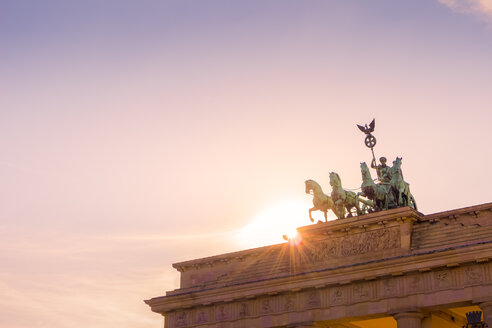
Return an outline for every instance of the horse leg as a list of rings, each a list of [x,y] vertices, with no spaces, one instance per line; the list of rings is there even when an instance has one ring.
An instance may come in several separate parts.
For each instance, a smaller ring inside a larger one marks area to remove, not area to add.
[[[314,222],[314,219],[312,217],[312,211],[317,210],[316,207],[312,207],[314,208],[310,208],[309,211],[309,217],[311,222]]]
[[[346,209],[348,213],[347,218],[349,218],[353,216],[351,212],[351,208],[354,206],[347,205],[346,208]]]
[[[327,210],[324,211],[325,222],[327,222]]]
[[[418,210],[417,205],[415,199],[411,193],[409,195],[409,205],[410,207],[410,204],[413,209]]]
[[[356,206],[355,204],[357,216],[359,216],[363,214],[361,209],[360,207],[360,203],[357,199]]]
[[[334,212],[338,219],[343,219],[345,216],[345,212],[344,214],[345,208],[342,206],[344,205],[336,204],[335,207]]]

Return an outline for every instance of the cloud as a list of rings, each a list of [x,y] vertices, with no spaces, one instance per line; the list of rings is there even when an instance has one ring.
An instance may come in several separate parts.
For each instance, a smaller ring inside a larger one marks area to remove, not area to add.
[[[219,253],[220,245],[231,243],[227,238],[230,232],[224,231],[183,235],[173,234],[103,234],[66,233],[36,229],[23,229],[0,224],[0,262],[2,266],[0,273],[0,327],[26,328],[34,325],[41,328],[65,327],[78,328],[90,326],[96,328],[142,328],[162,325],[162,317],[152,312],[142,300],[163,295],[163,291],[177,288],[179,284],[179,273],[171,267],[171,263],[190,258],[195,254],[209,255]],[[180,249],[179,256],[174,250]]]
[[[481,19],[489,21],[492,21],[492,0],[438,0],[440,3],[445,5],[454,11],[459,13],[475,15]]]

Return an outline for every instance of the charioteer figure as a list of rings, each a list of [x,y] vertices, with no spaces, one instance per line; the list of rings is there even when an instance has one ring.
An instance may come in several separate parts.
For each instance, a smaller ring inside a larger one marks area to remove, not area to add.
[[[382,185],[383,184],[389,184],[391,181],[392,176],[391,171],[391,167],[390,167],[386,165],[387,159],[384,157],[380,157],[379,161],[380,161],[381,164],[377,165],[376,161],[374,158],[371,163],[371,168],[376,169],[377,174],[378,178]]]

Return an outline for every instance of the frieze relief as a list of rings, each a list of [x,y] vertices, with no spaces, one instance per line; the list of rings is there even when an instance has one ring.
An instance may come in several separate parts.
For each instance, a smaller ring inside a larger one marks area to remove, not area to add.
[[[335,287],[330,290],[330,303],[333,305],[340,305],[345,303],[346,301],[346,291],[344,287]]]
[[[296,310],[297,304],[296,295],[294,294],[287,294],[286,296],[282,298],[283,304],[283,310],[287,312],[293,311]]]
[[[305,305],[306,307],[307,308],[313,308],[320,307],[321,305],[321,299],[320,294],[318,290],[312,290],[305,293],[306,301]]]
[[[408,277],[404,280],[407,294],[413,294],[418,293],[422,291],[424,287],[424,282],[423,275],[421,274],[416,274]]]
[[[305,247],[305,250],[300,257],[301,262],[316,263],[334,258],[353,256],[378,251],[400,248],[401,242],[399,226],[392,228],[388,228],[380,229],[333,239],[320,240],[313,244]]]
[[[184,311],[179,311],[181,312],[177,312],[175,318],[175,326],[176,328],[188,326],[188,313]]]
[[[200,309],[196,311],[196,318],[195,323],[198,324],[203,324],[209,322],[209,313],[208,309]]]
[[[239,318],[243,318],[251,316],[250,303],[246,302],[241,302],[238,307],[238,314]]]
[[[216,307],[215,317],[217,321],[222,321],[227,320],[231,318],[230,313],[230,308],[229,306],[224,304],[221,304]]]
[[[399,279],[397,278],[393,278],[391,279],[387,279],[381,280],[380,285],[381,296],[386,297],[396,296],[398,293],[398,283]]]
[[[355,285],[352,289],[353,293],[353,300],[357,302],[358,301],[364,301],[370,299],[372,295],[371,290],[371,283],[360,283]]]
[[[260,313],[262,314],[266,314],[274,312],[275,310],[274,298],[268,297],[269,298],[265,298],[261,299],[260,304]]]
[[[452,271],[450,270],[443,270],[435,272],[434,273],[434,288],[438,289],[447,288],[452,286]]]
[[[479,284],[483,282],[483,271],[481,266],[475,267],[477,266],[472,266],[468,267],[464,267],[464,283],[467,285],[472,285]]]

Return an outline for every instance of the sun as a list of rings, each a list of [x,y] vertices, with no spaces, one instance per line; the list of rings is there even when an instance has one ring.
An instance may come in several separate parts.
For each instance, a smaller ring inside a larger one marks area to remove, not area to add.
[[[292,200],[290,201],[284,201],[276,203],[257,214],[248,224],[238,231],[236,238],[237,243],[243,247],[256,247],[285,242],[282,235],[286,235],[289,238],[295,238],[297,234],[296,228],[306,225],[310,223],[308,215],[308,210],[311,203],[298,200]]]

